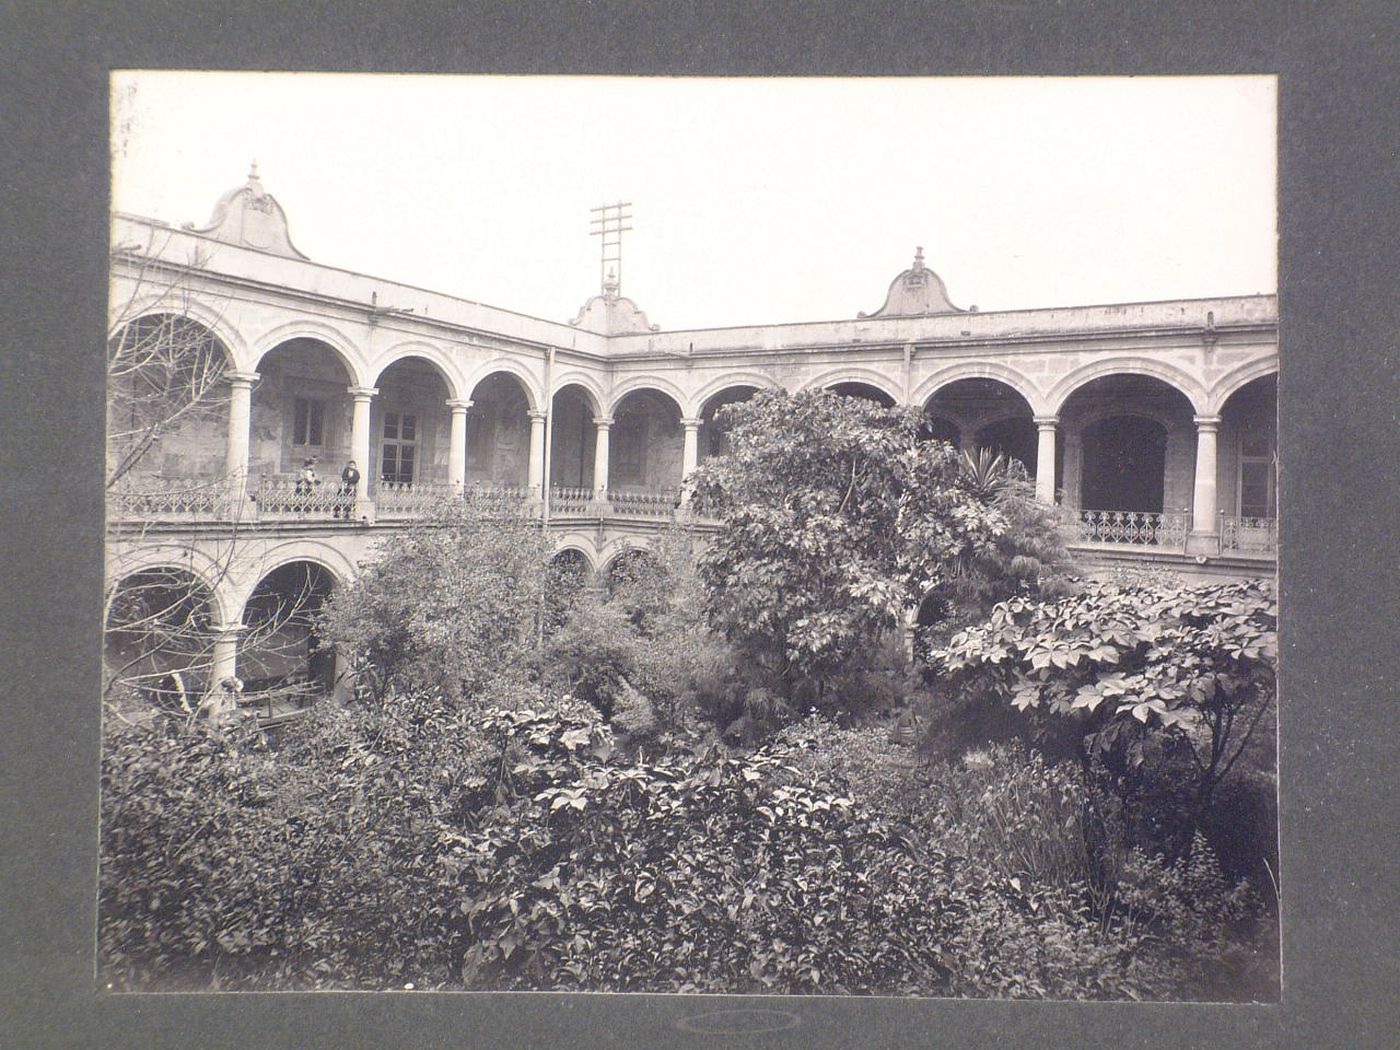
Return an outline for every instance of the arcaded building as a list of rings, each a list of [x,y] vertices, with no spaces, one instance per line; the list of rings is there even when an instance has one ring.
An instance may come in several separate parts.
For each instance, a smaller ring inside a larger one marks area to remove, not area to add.
[[[220,199],[206,225],[178,227],[121,213],[112,220],[112,344],[160,353],[174,346],[193,362],[178,376],[202,397],[190,410],[161,414],[183,389],[146,390],[142,365],[111,378],[107,571],[112,601],[134,582],[192,581],[204,601],[213,657],[203,682],[331,675],[305,624],[281,625],[276,652],[244,642],[289,592],[317,600],[347,582],[374,546],[446,496],[472,489],[521,506],[540,517],[562,555],[597,571],[677,516],[704,530],[685,506],[684,478],[722,443],[715,410],[760,388],[825,389],[923,410],[932,434],[960,445],[998,448],[1025,463],[1041,500],[1060,503],[1079,525],[1077,552],[1089,565],[1142,564],[1194,575],[1273,574],[1277,532],[1276,444],[1277,300],[1269,295],[987,312],[960,308],[919,249],[885,289],[869,288],[869,314],[790,324],[666,331],[607,280],[572,320],[539,318],[314,262],[295,248],[283,210],[255,175]],[[140,648],[132,638],[112,637],[108,657]],[[351,492],[339,480],[351,460],[360,474]],[[313,458],[314,485],[299,476]]]

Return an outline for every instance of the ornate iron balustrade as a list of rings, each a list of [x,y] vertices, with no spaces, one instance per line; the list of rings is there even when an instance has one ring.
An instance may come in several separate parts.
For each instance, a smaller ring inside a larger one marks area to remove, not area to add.
[[[1077,524],[1081,541],[1087,543],[1185,548],[1191,515],[1184,513],[1164,513],[1121,511],[1082,510]]]
[[[309,484],[300,480],[276,478],[263,475],[253,493],[255,504],[259,518],[265,520],[297,520],[311,517],[332,519],[352,516],[355,502],[355,494],[343,492],[340,481],[325,481]]]
[[[426,482],[397,482],[379,481],[375,495],[375,513],[378,518],[419,516],[432,508],[455,498],[460,500],[460,495],[450,484]]]
[[[679,489],[655,491],[629,492],[606,490],[606,500],[614,517],[621,517],[654,520],[668,520],[674,517],[675,511],[679,504],[680,494]]]
[[[1274,554],[1277,550],[1277,519],[1227,515],[1221,514],[1220,547],[1222,552]]]
[[[566,515],[583,515],[600,513],[599,507],[595,500],[595,495],[592,489],[584,488],[552,487],[550,491],[550,507],[552,513]]]
[[[221,477],[213,479],[204,478],[156,476],[124,479],[107,492],[109,516],[115,519],[183,519],[228,520],[234,509],[231,487],[227,479]]]

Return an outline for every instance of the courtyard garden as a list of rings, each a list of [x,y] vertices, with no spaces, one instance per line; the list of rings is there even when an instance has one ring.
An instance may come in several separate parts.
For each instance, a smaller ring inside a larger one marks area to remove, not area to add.
[[[1243,579],[1194,586],[1158,573],[1089,580],[1067,555],[1060,513],[1036,501],[1021,465],[988,451],[962,453],[924,433],[920,416],[828,394],[763,394],[724,409],[728,449],[699,467],[690,496],[695,513],[720,522],[713,535],[679,525],[587,581],[558,562],[538,524],[458,500],[411,527],[326,603],[316,630],[351,661],[354,693],[268,732],[246,718],[209,719],[109,705],[104,738],[99,953],[102,983],[120,990],[320,989],[531,990],[923,995],[1031,998],[1276,1001],[1279,995],[1275,731],[1278,608],[1271,583]]]

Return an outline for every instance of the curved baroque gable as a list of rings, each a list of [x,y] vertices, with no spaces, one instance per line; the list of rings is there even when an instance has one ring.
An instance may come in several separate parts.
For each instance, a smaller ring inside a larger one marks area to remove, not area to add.
[[[308,259],[290,241],[286,215],[279,203],[263,187],[254,164],[244,185],[225,193],[218,202],[206,227],[189,226],[190,231],[222,242],[296,259]]]

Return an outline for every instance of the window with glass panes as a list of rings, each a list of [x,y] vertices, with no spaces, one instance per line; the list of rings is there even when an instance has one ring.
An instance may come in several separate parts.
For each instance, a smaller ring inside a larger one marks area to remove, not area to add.
[[[1240,444],[1237,513],[1245,518],[1272,518],[1276,516],[1275,455],[1275,444],[1272,427],[1245,427],[1240,434]]]
[[[383,419],[381,450],[381,467],[380,476],[383,481],[391,483],[411,483],[414,479],[417,437],[416,418],[414,414],[394,411],[385,411]]]

